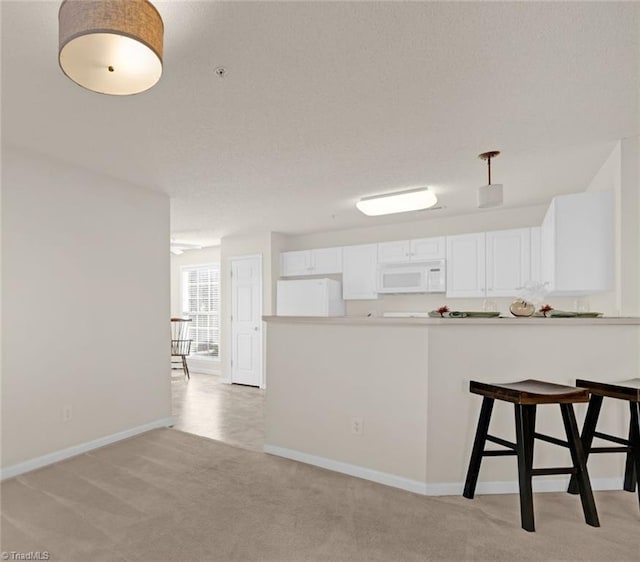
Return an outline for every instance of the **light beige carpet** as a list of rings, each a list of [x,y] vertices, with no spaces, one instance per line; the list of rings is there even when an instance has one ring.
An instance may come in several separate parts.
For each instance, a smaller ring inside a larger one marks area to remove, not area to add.
[[[472,501],[457,497],[425,497],[264,454],[252,452],[174,430],[156,430],[7,481],[2,484],[2,551],[49,551],[53,561],[212,561],[245,560],[297,561],[314,560],[352,561],[497,560],[555,560],[640,561],[640,516],[636,495],[620,491],[595,494],[603,527],[595,529],[584,524],[578,498],[564,494],[536,494],[537,533],[521,531],[517,496],[479,496]]]

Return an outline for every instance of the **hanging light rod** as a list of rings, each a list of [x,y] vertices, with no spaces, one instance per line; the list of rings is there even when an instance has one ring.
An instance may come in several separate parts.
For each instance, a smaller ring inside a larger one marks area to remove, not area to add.
[[[59,63],[62,70],[70,79],[86,89],[100,93],[114,95],[129,95],[143,92],[157,83],[162,73],[163,41],[164,26],[159,11],[147,0],[63,0],[59,10]]]
[[[501,153],[498,151],[488,151],[480,154],[478,157],[483,160],[487,160],[488,174],[488,181],[487,185],[479,187],[477,193],[477,204],[479,208],[487,208],[499,206],[503,203],[503,184],[491,184],[491,159],[496,157]]]
[[[362,198],[356,203],[356,207],[364,214],[370,216],[376,216],[404,212],[422,210],[432,207],[437,203],[437,198],[435,194],[426,187],[390,193]]]

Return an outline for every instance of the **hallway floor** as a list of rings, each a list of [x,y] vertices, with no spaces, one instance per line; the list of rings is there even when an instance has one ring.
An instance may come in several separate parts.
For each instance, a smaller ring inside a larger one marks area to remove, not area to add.
[[[174,371],[172,378],[172,411],[175,422],[174,428],[186,432],[214,439],[247,449],[262,452],[264,443],[264,390],[257,388],[223,383],[220,376],[191,373],[191,378],[188,382],[180,371]]]

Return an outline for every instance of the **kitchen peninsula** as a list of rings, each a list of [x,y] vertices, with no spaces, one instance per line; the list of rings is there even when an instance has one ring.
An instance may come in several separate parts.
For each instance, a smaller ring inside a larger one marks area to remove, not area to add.
[[[267,332],[266,452],[424,494],[440,495],[461,494],[481,400],[468,392],[469,381],[510,382],[532,378],[573,385],[576,378],[613,381],[637,377],[640,372],[640,318],[458,318],[373,318],[357,317],[321,318],[265,316]],[[518,491],[515,460],[486,458],[480,474],[478,493],[510,493]],[[594,489],[621,489],[624,455],[595,455],[588,463]],[[604,404],[599,430],[625,436],[628,429],[628,408],[613,401]],[[514,440],[513,408],[499,403],[494,410],[490,433]],[[564,438],[558,407],[544,406],[539,409],[537,431]],[[536,466],[559,466],[568,461],[568,453],[546,443],[536,442]],[[537,477],[533,486],[539,490],[564,490],[566,477]],[[577,420],[581,424],[587,407],[576,405]]]

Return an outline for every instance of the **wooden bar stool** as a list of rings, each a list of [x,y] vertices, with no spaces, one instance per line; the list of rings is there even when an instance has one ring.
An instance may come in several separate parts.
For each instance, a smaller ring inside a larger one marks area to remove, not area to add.
[[[627,453],[624,483],[624,490],[634,492],[637,488],[639,504],[640,502],[640,487],[637,483],[640,472],[640,377],[628,380],[612,383],[597,382],[580,379],[576,380],[576,386],[587,389],[591,393],[591,397],[582,431],[582,443],[586,458],[592,453],[614,453],[623,452]],[[604,397],[629,401],[630,417],[628,440],[596,431],[597,424]],[[618,444],[618,446],[608,447],[592,447],[594,437]],[[578,484],[572,476],[569,486],[569,492],[574,494],[578,492]]]
[[[534,380],[526,380],[521,382],[498,384],[488,384],[474,381],[470,381],[470,392],[484,396],[463,494],[465,498],[473,499],[481,463],[483,456],[496,456],[517,455],[522,529],[535,532],[532,490],[532,476],[570,474],[575,476],[586,522],[592,526],[599,527],[599,521],[586,465],[586,460],[579,434],[572,403],[589,401],[589,390]],[[516,444],[488,434],[489,424],[495,399],[513,403],[515,408]],[[543,468],[533,468],[534,439],[537,439],[568,448],[572,459],[573,467]],[[542,404],[559,404],[566,434],[567,441],[535,432],[536,407]],[[507,448],[498,450],[485,450],[486,440]]]

